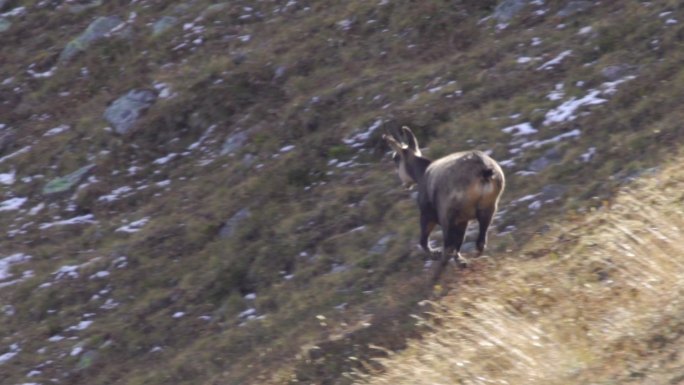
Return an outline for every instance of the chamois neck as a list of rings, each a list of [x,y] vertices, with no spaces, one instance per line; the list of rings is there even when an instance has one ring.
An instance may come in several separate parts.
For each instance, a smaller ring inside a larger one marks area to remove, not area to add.
[[[420,156],[415,156],[410,164],[407,171],[409,175],[417,184],[421,182],[426,170],[432,161],[430,159]]]

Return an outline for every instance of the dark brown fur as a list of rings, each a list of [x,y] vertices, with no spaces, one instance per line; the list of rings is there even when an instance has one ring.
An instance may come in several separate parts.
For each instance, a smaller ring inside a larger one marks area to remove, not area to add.
[[[431,253],[436,252],[428,247],[429,234],[437,224],[441,226],[444,236],[444,246],[442,252],[442,265],[446,265],[452,255],[462,266],[468,262],[459,254],[469,220],[477,219],[479,223],[479,235],[476,243],[479,254],[484,252],[487,239],[487,230],[496,211],[499,198],[505,186],[505,178],[503,172],[497,162],[481,151],[470,151],[458,152],[433,161],[423,157],[415,137],[408,127],[402,127],[402,138],[391,135],[382,136],[395,152],[395,161],[402,180],[405,184],[416,184],[418,189],[418,201],[421,231],[420,244],[425,251]]]

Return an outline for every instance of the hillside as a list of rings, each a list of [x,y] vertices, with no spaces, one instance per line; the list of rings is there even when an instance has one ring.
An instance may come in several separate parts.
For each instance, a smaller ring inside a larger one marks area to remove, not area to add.
[[[10,384],[183,384],[352,383],[346,372],[362,369],[385,349],[398,350],[426,330],[411,316],[426,311],[418,304],[436,294],[425,282],[427,265],[417,247],[417,211],[410,193],[401,187],[380,136],[384,129],[409,125],[431,158],[473,147],[487,152],[503,165],[508,181],[499,213],[491,229],[488,256],[466,272],[450,272],[440,292],[467,290],[487,299],[488,293],[460,283],[497,276],[533,258],[552,261],[553,255],[525,252],[565,223],[611,203],[620,187],[660,170],[681,150],[684,91],[684,11],[677,1],[395,1],[206,1],[0,0],[0,314],[0,382]],[[579,236],[583,228],[566,229]]]

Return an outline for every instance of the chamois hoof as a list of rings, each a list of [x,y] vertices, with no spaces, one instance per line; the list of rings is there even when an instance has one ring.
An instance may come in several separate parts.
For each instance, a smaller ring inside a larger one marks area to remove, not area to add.
[[[457,254],[454,258],[456,263],[459,268],[464,269],[468,267],[470,263],[469,260],[462,256],[458,255]]]
[[[429,259],[434,261],[438,261],[442,259],[443,253],[441,249],[432,249],[427,255]]]

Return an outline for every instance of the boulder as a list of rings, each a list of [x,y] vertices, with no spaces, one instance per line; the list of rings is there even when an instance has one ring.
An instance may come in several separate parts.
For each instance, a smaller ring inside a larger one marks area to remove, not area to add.
[[[3,154],[7,150],[13,146],[16,141],[16,131],[13,129],[2,124],[0,124],[0,154]]]
[[[504,0],[497,5],[492,16],[499,22],[504,23],[509,22],[513,18],[528,4],[529,0]]]
[[[46,195],[52,195],[64,192],[69,191],[82,182],[94,168],[95,164],[90,164],[79,169],[65,176],[54,179],[45,185],[42,192]]]
[[[243,208],[237,212],[229,219],[222,226],[219,231],[219,236],[222,238],[230,238],[234,235],[238,228],[241,222],[248,218],[252,216],[252,214],[249,208]]]
[[[562,159],[563,153],[557,148],[552,148],[548,150],[539,158],[530,163],[529,170],[535,172],[539,172],[554,164],[558,163]]]
[[[164,16],[161,18],[152,25],[152,32],[153,36],[157,36],[162,34],[174,26],[178,23],[178,18],[171,16]]]
[[[92,22],[83,33],[76,38],[70,41],[60,54],[59,61],[64,62],[70,60],[79,53],[86,50],[95,42],[109,36],[112,31],[123,23],[123,20],[116,16],[109,16],[105,17],[99,17]]]
[[[563,18],[575,15],[575,14],[580,13],[588,9],[594,5],[593,1],[578,0],[574,0],[567,3],[557,14],[557,16]]]
[[[157,98],[157,94],[151,90],[141,89],[134,89],[115,100],[106,110],[103,117],[114,127],[115,132],[122,135],[128,133],[134,127],[136,122],[142,115],[146,109],[153,105]]]
[[[10,29],[10,28],[12,24],[8,19],[1,17],[0,18],[0,33],[4,32]]]
[[[247,142],[248,136],[247,132],[243,131],[240,131],[229,136],[226,140],[223,145],[220,153],[222,156],[231,154],[237,151],[244,146],[245,143]]]

